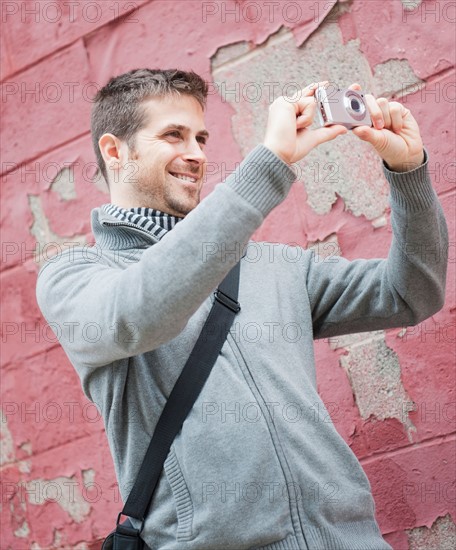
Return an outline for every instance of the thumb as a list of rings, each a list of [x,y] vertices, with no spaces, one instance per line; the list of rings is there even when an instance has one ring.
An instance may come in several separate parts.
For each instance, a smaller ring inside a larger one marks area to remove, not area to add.
[[[348,133],[348,129],[341,125],[331,125],[333,126],[324,127],[313,130],[310,134],[310,139],[312,146],[312,148],[325,142],[330,141],[341,135]]]
[[[382,143],[384,142],[384,136],[381,130],[378,130],[368,126],[359,126],[352,129],[352,133],[362,140],[371,143],[376,149]]]

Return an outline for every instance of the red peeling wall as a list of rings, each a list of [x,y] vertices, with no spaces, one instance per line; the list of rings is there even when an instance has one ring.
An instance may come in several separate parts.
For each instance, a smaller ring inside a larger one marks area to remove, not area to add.
[[[336,0],[288,2],[136,0],[63,1],[4,0],[2,4],[1,65],[2,96],[1,187],[2,270],[1,275],[2,330],[1,509],[1,550],[60,548],[95,549],[112,527],[121,504],[101,418],[92,404],[83,396],[78,378],[52,332],[40,315],[34,295],[40,256],[49,257],[64,246],[92,241],[89,219],[90,209],[109,201],[101,185],[93,182],[96,170],[89,129],[91,97],[112,76],[137,67],[192,69],[213,82],[211,60],[220,48],[244,42],[251,52],[282,28],[293,34],[298,49],[332,16]],[[371,482],[381,531],[395,550],[449,546],[455,539],[455,288],[454,283],[455,249],[455,40],[456,2],[419,0],[341,0],[336,23],[344,45],[355,41],[372,74],[392,60],[402,60],[420,83],[399,98],[416,117],[429,153],[433,182],[443,204],[450,230],[450,260],[447,296],[444,309],[415,328],[389,330],[382,337],[383,361],[399,361],[402,389],[410,400],[402,417],[387,407],[382,418],[361,416],[361,402],[344,369],[357,364],[353,342],[316,342],[319,389],[338,430],[359,458]],[[328,214],[318,214],[308,205],[305,185],[295,183],[287,199],[268,218],[253,239],[299,243],[304,246],[335,239],[344,257],[351,258],[386,256],[391,239],[388,207],[377,227],[363,215],[354,216],[339,197]],[[212,136],[207,151],[210,162],[232,171],[243,156],[232,130],[233,106],[213,92],[208,101],[207,125]],[[219,172],[208,178],[203,195],[207,195],[221,178]],[[390,74],[396,90],[404,88],[401,73]],[[362,342],[366,353],[375,353],[375,337]],[[252,64],[246,52],[240,52],[241,63]],[[291,221],[287,229],[279,222],[285,218]],[[322,55],[322,73],[329,61]],[[361,368],[356,376],[368,376]]]

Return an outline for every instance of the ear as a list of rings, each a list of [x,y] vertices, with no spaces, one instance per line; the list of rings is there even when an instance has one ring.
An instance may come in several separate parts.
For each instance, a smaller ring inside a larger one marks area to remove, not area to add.
[[[110,187],[112,183],[120,181],[120,174],[124,164],[128,158],[128,148],[126,149],[126,144],[124,143],[118,138],[112,134],[106,133],[101,136],[98,142],[99,148],[105,162],[108,178],[109,179],[108,186]]]
[[[121,158],[121,146],[120,141],[117,137],[112,134],[106,133],[101,136],[98,142],[98,146],[108,169],[114,165],[120,162]]]

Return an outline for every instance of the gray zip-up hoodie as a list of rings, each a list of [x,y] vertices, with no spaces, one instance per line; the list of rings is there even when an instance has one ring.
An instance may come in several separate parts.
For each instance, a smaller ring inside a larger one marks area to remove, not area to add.
[[[84,394],[98,406],[103,416],[122,498],[127,498],[164,404],[196,341],[213,302],[213,292],[241,256],[239,300],[242,308],[202,391],[171,448],[144,526],[143,539],[153,550],[233,550],[262,549],[387,550],[391,547],[383,540],[374,517],[375,508],[368,480],[355,456],[334,427],[317,392],[313,340],[342,334],[418,324],[443,306],[446,271],[447,229],[441,207],[429,179],[426,151],[424,165],[402,175],[382,167],[391,187],[393,242],[387,259],[348,261],[342,257],[320,260],[310,249],[249,241],[270,211],[285,199],[295,177],[293,171],[267,148],[260,144],[247,156],[235,172],[160,240],[131,223],[120,221],[96,208],[91,215],[96,247],[74,248],[50,260],[39,272],[36,297],[46,320],[57,330],[60,342],[80,377]]]

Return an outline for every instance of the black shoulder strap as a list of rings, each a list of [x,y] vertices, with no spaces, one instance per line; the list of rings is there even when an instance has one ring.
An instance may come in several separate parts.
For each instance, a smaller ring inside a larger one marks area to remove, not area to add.
[[[141,520],[143,524],[151,500],[172,442],[180,430],[184,421],[201,391],[220,352],[235,316],[240,311],[240,305],[237,300],[238,296],[240,267],[240,260],[228,274],[215,292],[215,301],[193,349],[168,399],[157,424],[134,485],[130,493],[123,509],[118,518],[118,524],[121,514]]]

